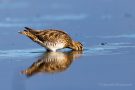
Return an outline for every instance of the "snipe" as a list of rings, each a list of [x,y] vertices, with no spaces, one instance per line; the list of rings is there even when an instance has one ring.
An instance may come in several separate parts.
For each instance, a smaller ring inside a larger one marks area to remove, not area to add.
[[[76,42],[73,40],[71,38],[68,34],[60,30],[46,29],[48,30],[36,30],[26,27],[25,26],[25,30],[21,32],[20,33],[25,35],[35,42],[44,47],[48,50],[50,51],[54,51],[54,52],[59,49],[66,48],[71,48],[72,50],[81,51],[83,50],[83,46],[80,42]]]

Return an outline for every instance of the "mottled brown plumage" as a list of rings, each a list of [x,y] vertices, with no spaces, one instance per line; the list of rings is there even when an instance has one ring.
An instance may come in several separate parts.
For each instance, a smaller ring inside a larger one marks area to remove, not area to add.
[[[60,30],[55,30],[51,29],[45,30],[34,30],[30,28],[26,27],[24,28],[27,29],[21,32],[20,33],[25,35],[29,37],[30,39],[44,47],[48,50],[52,51],[56,51],[58,49],[66,48],[70,48],[74,50],[83,50],[83,46],[80,42],[76,42],[72,40],[70,36],[66,33]]]
[[[53,73],[65,71],[71,64],[73,61],[75,59],[80,57],[82,53],[82,51],[71,51],[69,52],[46,52],[35,62],[28,68],[27,69],[22,71],[22,73],[28,75],[26,76],[31,76],[37,73],[43,72],[44,73]]]

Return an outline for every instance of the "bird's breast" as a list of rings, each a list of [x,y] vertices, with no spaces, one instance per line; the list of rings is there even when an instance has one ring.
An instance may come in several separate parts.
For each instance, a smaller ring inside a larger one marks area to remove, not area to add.
[[[65,44],[66,43],[58,42],[52,42],[46,41],[45,43],[44,41],[44,46],[48,49],[52,51],[56,51],[58,49],[64,48]]]

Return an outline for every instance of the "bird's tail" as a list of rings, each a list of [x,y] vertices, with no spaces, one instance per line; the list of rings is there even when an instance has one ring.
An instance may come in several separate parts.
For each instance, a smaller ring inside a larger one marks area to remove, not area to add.
[[[23,27],[27,30],[25,31],[28,31],[33,34],[38,34],[40,32],[38,30],[34,30],[34,29],[27,27]]]
[[[27,27],[23,27],[27,30],[32,30],[34,29]]]
[[[38,39],[37,38],[36,34],[37,32],[36,31],[30,28],[26,27],[25,26],[25,30],[18,33],[25,35],[31,39],[34,40]]]

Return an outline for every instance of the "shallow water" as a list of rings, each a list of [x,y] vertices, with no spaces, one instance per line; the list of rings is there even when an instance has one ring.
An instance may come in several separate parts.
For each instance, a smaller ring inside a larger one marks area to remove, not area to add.
[[[0,41],[0,72],[1,70],[0,79],[0,90],[35,90],[44,89],[55,90],[53,89],[66,90],[83,90],[81,89],[88,90],[135,90],[135,55],[135,18],[134,5],[135,1],[131,0],[67,0],[25,0],[21,1],[15,0],[1,0],[0,3]],[[86,49],[82,52],[72,52],[67,49],[58,51],[59,52],[53,53],[45,52],[45,49],[36,44],[26,37],[18,33],[18,31],[22,31],[24,26],[28,26],[37,29],[42,29],[51,28],[60,29],[66,31],[74,40],[82,42]]]

